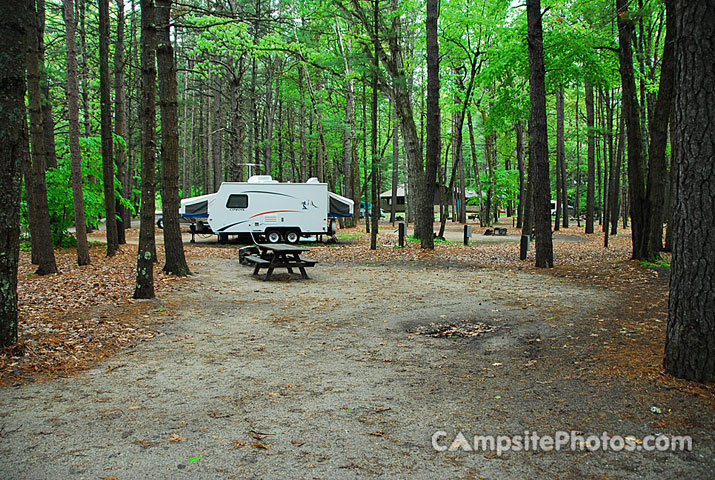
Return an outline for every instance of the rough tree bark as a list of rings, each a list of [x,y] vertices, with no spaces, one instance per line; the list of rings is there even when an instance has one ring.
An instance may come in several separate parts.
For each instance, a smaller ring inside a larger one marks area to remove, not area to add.
[[[371,102],[371,165],[372,189],[371,234],[370,249],[374,251],[377,247],[377,241],[379,213],[379,194],[378,185],[379,181],[378,162],[378,133],[377,129],[378,123],[378,75],[379,63],[378,50],[380,49],[379,40],[378,22],[379,14],[379,0],[374,0],[373,9],[373,26],[374,30],[373,41],[373,59],[371,77],[371,85],[372,89]],[[370,210],[369,205],[366,201],[366,218]],[[309,87],[309,78],[307,78]]]
[[[76,28],[76,21],[74,15],[74,0],[63,0],[63,12],[66,29],[65,35],[67,55],[67,96],[69,131],[69,142],[74,214],[77,244],[77,260],[79,265],[86,265],[90,263],[87,238],[82,177],[80,141],[79,108],[78,76],[77,59],[77,49],[75,36]]]
[[[179,194],[179,167],[178,102],[176,68],[170,34],[171,0],[156,0],[156,20],[157,62],[158,68],[162,142],[161,145],[163,218],[164,226],[163,230],[165,251],[165,259],[164,272],[179,276],[186,276],[191,274],[185,258],[179,220],[180,199]]]
[[[223,118],[223,93],[222,93],[224,82],[218,73],[214,72],[213,79],[214,83],[213,88],[213,100],[211,104],[211,122],[209,123],[211,148],[211,156],[207,159],[211,166],[210,171],[214,174],[209,180],[209,184],[212,185],[211,192],[215,192],[219,189],[222,179],[222,168]]]
[[[104,203],[106,215],[106,232],[107,252],[108,256],[114,255],[118,249],[118,238],[116,216],[116,210],[114,190],[114,166],[112,120],[109,71],[109,17],[108,0],[99,0],[99,52],[101,132]]]
[[[585,97],[587,124],[587,187],[586,210],[585,233],[588,234],[594,233],[595,197],[595,135],[594,130],[595,126],[594,99],[593,86],[586,80],[585,87]]]
[[[556,94],[557,134],[556,151],[555,173],[556,207],[553,231],[558,231],[560,227],[562,207],[561,184],[562,183],[561,174],[561,162],[563,159],[561,153],[561,148],[563,144],[560,142],[561,138],[559,136],[563,122],[563,98],[561,89],[557,87]]]
[[[392,163],[391,196],[390,222],[394,226],[396,217],[397,191],[398,187],[399,155],[399,126],[397,114],[393,107],[393,128]]]
[[[529,147],[527,159],[527,175],[526,196],[524,208],[524,219],[522,227],[522,233],[520,247],[520,260],[526,260],[528,255],[528,250],[531,242],[534,225],[534,200],[533,196],[534,186],[534,162],[532,150]]]
[[[436,175],[441,148],[440,111],[439,99],[440,91],[439,60],[439,49],[437,33],[437,25],[440,6],[438,0],[426,0],[426,31],[427,77],[425,168],[424,183],[424,193],[422,205],[423,230],[421,238],[421,248],[434,249],[433,226],[434,219],[433,192],[436,181]]]
[[[117,10],[117,32],[115,44],[114,58],[115,120],[115,134],[126,142],[127,136],[127,130],[125,118],[126,114],[125,58],[124,33],[125,23],[124,10],[124,0],[116,0]],[[116,149],[117,176],[120,183],[120,191],[124,197],[129,190],[125,187],[128,181],[126,149],[124,143],[118,141]],[[125,230],[125,217],[129,214],[129,210],[123,206],[117,197],[115,205],[117,216],[117,240],[120,245],[126,243]]]
[[[565,146],[564,106],[564,91],[562,87],[557,90],[557,101],[560,106],[557,109],[557,161],[560,172],[560,177],[561,183],[557,189],[557,193],[560,189],[561,194],[562,216],[563,214],[562,227],[569,228],[568,190],[567,173],[566,163]]]
[[[354,192],[353,188],[354,182],[352,165],[355,160],[353,153],[355,122],[354,118],[355,110],[354,103],[355,99],[354,88],[354,80],[352,77],[352,66],[348,56],[352,54],[352,38],[347,38],[344,42],[340,32],[340,28],[336,28],[340,49],[343,55],[345,70],[345,80],[344,87],[346,103],[345,106],[345,115],[344,119],[345,123],[342,133],[342,149],[344,188],[341,194],[349,198],[354,198]],[[354,206],[354,217],[344,219],[344,227],[354,227],[359,214],[359,200]]]
[[[5,44],[0,52],[0,202],[4,208],[0,209],[0,277],[0,348],[8,347],[17,343],[18,304],[17,289],[17,280],[19,249],[20,219],[20,203],[22,168],[21,164],[27,142],[24,125],[26,120],[25,102],[26,80],[25,75],[26,47],[31,13],[28,2],[24,0],[7,0],[0,3],[0,36]]]
[[[672,110],[675,92],[673,88],[675,68],[674,47],[674,39],[676,34],[674,0],[666,0],[666,33],[664,49],[661,65],[660,85],[649,130],[651,138],[648,153],[647,199],[642,254],[645,258],[655,259],[660,257],[660,252],[663,248],[663,222],[665,214],[666,199],[665,195],[667,186],[668,178],[666,151],[668,132],[668,125]]]
[[[39,55],[39,43],[37,21],[33,5],[33,14],[28,20],[28,24],[26,40],[27,50],[25,58],[27,59],[27,80],[32,154],[31,158],[32,191],[36,223],[35,232],[37,236],[37,254],[38,268],[35,274],[42,275],[56,273],[57,271],[53,248],[50,222],[44,159],[45,157],[42,112]]]
[[[47,70],[45,63],[45,44],[44,40],[45,24],[45,0],[37,0],[37,11],[39,42],[39,52],[41,71],[42,105],[44,145],[45,151],[45,165],[46,169],[57,168],[57,159],[54,129],[55,127],[52,110],[52,100],[49,85]]]
[[[550,196],[547,119],[546,115],[545,72],[543,50],[543,42],[540,0],[527,0],[528,44],[529,52],[531,116],[529,127],[530,133],[530,152],[533,152],[534,174],[533,182],[534,190],[534,221],[536,232],[535,263],[536,267],[549,268],[553,267],[553,253],[550,208]]]
[[[517,162],[519,173],[519,191],[516,228],[522,228],[523,226],[525,201],[526,190],[525,173],[524,148],[524,130],[522,121],[518,121],[515,128],[516,134],[516,150]],[[478,176],[478,174],[475,170],[475,175]],[[476,193],[480,196],[480,191]]]
[[[633,252],[632,258],[637,259],[647,258],[643,249],[645,232],[646,201],[643,147],[640,114],[633,69],[632,44],[634,25],[628,9],[628,0],[616,0],[618,29],[619,35],[619,67],[622,84],[622,94],[623,114],[626,125],[628,149],[628,173],[629,195]]]
[[[715,137],[711,134],[715,128],[715,71],[712,67],[715,56],[715,4],[711,2],[697,2],[676,0],[675,79],[675,96],[673,148],[674,163],[678,172],[675,196],[673,256],[671,266],[670,295],[664,366],[673,375],[695,381],[706,382],[715,381],[715,222],[713,216],[715,201]]]
[[[139,242],[137,260],[137,270],[136,285],[133,297],[137,299],[145,299],[154,298],[153,265],[155,258],[154,216],[155,206],[155,128],[156,118],[155,96],[156,92],[155,21],[154,0],[141,0],[141,48],[142,90],[141,131],[142,135],[141,158],[141,206]]]

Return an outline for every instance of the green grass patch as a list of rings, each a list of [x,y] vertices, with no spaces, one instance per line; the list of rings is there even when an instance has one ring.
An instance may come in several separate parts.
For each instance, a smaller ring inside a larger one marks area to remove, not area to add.
[[[638,261],[639,264],[644,267],[649,268],[670,267],[670,263],[669,263],[662,259],[655,259],[651,260],[642,260]]]
[[[337,237],[339,239],[346,239],[357,238],[361,236],[363,234],[359,233],[352,233],[350,234],[338,234]]]
[[[456,243],[443,238],[434,238],[434,243],[449,244],[453,244]],[[407,234],[406,239],[411,242],[420,242],[422,241],[418,238],[417,238],[412,235],[408,235]]]

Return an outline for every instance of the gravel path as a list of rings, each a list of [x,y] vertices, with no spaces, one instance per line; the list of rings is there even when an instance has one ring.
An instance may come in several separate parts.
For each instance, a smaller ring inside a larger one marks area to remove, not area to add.
[[[492,452],[434,451],[431,436],[440,429],[448,434],[439,442],[449,444],[461,430],[468,439],[475,435],[515,435],[531,429],[547,435],[563,429],[599,435],[604,431],[641,438],[652,431],[647,422],[653,414],[635,405],[632,387],[617,379],[593,377],[592,334],[598,336],[599,326],[586,323],[595,313],[612,307],[619,299],[605,290],[583,287],[544,275],[441,265],[428,267],[408,262],[380,266],[321,263],[309,272],[311,281],[279,272],[267,283],[233,260],[207,258],[192,267],[199,273],[184,290],[153,302],[172,316],[161,321],[158,335],[77,376],[15,388],[3,387],[0,399],[0,476],[4,478],[56,479],[219,478],[514,478],[709,478],[714,466],[712,430],[700,431],[693,452],[660,453],[564,452],[509,452],[497,458]],[[438,338],[414,333],[431,323],[460,325],[465,322],[494,329],[477,337]]]

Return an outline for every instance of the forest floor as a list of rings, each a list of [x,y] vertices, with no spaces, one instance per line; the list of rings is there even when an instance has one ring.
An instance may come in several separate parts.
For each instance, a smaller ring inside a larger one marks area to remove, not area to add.
[[[219,245],[206,239],[185,247],[193,277],[178,279],[156,272],[157,300],[132,302],[136,249],[129,244],[109,259],[100,244],[92,246],[92,266],[77,268],[73,250],[56,252],[61,274],[36,277],[25,253],[20,266],[20,345],[0,354],[0,470],[3,478],[362,478],[366,477],[421,478],[712,478],[715,462],[715,387],[674,379],[661,367],[667,314],[668,267],[649,268],[629,260],[629,232],[611,238],[610,249],[602,248],[602,235],[585,236],[576,227],[554,232],[555,268],[544,271],[518,259],[518,230],[505,237],[483,237],[477,227],[471,246],[460,245],[462,226],[448,224],[451,243],[438,243],[434,252],[422,251],[414,241],[399,250],[391,225],[383,224],[375,252],[362,228],[340,231],[338,245],[317,246],[307,255],[319,261],[307,281],[280,271],[269,283],[238,262],[237,244]],[[587,451],[583,437],[560,451],[469,451],[464,448],[435,451],[432,438],[439,430],[438,445],[449,446],[460,431],[470,444],[475,435],[553,435],[561,431],[607,438],[626,437],[640,448],[653,436],[662,441],[685,435],[692,436],[692,451]]]

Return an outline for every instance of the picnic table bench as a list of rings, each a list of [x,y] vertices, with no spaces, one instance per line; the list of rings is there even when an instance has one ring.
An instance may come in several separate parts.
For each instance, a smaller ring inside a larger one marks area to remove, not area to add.
[[[276,244],[257,244],[260,254],[246,255],[245,260],[254,266],[253,275],[258,275],[261,269],[267,269],[265,281],[270,279],[275,268],[286,268],[289,273],[293,273],[293,268],[298,268],[303,279],[309,279],[307,274],[305,268],[314,266],[318,261],[299,256],[309,248],[295,245],[278,243]]]

